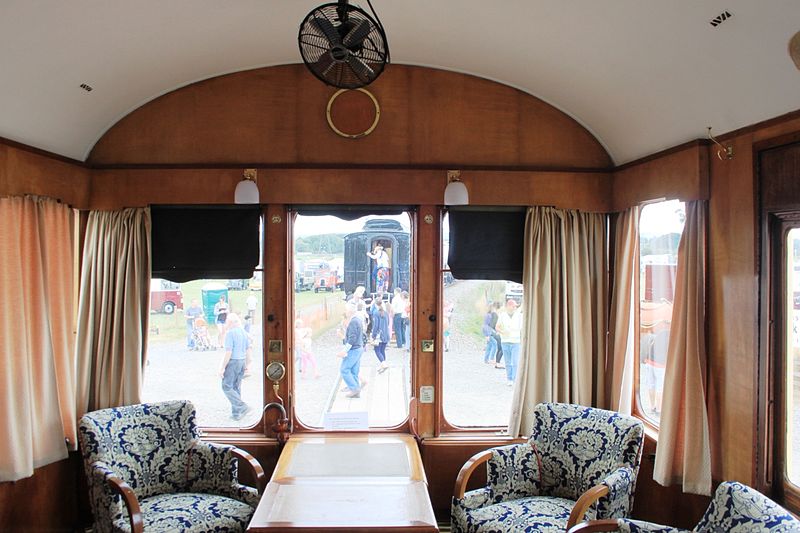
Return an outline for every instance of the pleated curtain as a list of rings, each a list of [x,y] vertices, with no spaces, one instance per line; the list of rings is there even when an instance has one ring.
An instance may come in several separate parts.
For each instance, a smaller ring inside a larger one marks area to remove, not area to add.
[[[98,409],[136,403],[140,402],[149,314],[150,248],[150,215],[148,207],[114,211],[94,211],[89,214],[85,236],[78,312],[77,351],[78,415]]]
[[[602,405],[605,401],[605,350],[607,319],[607,215],[549,207],[533,207],[528,210],[526,220],[523,280],[525,298],[523,304],[525,320],[523,344],[509,425],[510,435],[527,435],[532,430],[532,406],[544,401],[570,402],[586,405]]]
[[[0,198],[0,298],[4,302],[0,309],[0,445],[0,481],[12,481],[31,476],[35,468],[66,458],[69,450],[76,447],[76,430],[73,327],[74,269],[73,209],[53,200],[29,197]]]
[[[705,335],[705,290],[707,205],[705,201],[686,202],[686,220],[678,251],[675,296],[667,356],[658,441],[653,478],[662,485],[680,484],[684,492],[711,495],[711,455],[705,387],[706,352]]]
[[[633,207],[619,214],[616,219],[613,258],[614,265],[611,295],[611,307],[609,323],[609,335],[607,369],[606,375],[610,377],[607,390],[608,408],[630,415],[632,410],[634,371],[635,322],[634,317],[635,309],[638,303],[634,293],[639,251],[639,238],[638,229],[639,207]]]

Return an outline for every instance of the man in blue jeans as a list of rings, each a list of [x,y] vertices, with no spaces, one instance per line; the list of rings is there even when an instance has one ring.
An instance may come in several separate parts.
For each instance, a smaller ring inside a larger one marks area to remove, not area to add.
[[[498,313],[498,320],[496,328],[502,339],[502,348],[506,361],[507,383],[509,387],[513,386],[515,382],[519,358],[520,347],[523,324],[523,315],[515,300],[508,298],[505,308]]]
[[[342,358],[340,372],[342,379],[346,385],[349,392],[345,395],[349,398],[359,398],[361,390],[367,382],[360,380],[359,376],[361,359],[364,349],[364,325],[362,319],[356,312],[356,307],[351,304],[347,304],[345,317],[347,321],[346,329],[343,341],[344,349],[336,355]]]
[[[245,371],[248,350],[250,350],[250,340],[243,328],[238,315],[230,313],[226,321],[227,330],[224,341],[225,355],[220,368],[220,375],[222,379],[222,388],[223,392],[231,404],[231,419],[238,421],[252,408],[241,399],[241,384]]]

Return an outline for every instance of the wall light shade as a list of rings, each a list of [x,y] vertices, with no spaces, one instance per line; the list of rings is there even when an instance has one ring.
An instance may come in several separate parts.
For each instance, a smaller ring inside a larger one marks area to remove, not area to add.
[[[245,173],[243,179],[236,185],[234,202],[237,204],[258,204],[260,200],[260,196],[258,187],[255,181],[256,177],[255,170],[248,169]]]
[[[449,182],[446,187],[444,195],[444,205],[450,206],[455,205],[469,205],[469,196],[467,188],[463,182],[454,180]]]

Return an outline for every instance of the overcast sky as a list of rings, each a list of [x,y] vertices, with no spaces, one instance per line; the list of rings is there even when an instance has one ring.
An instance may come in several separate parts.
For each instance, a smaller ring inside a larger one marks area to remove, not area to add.
[[[410,231],[410,224],[408,215],[372,215],[364,217],[351,221],[346,221],[334,216],[310,216],[298,215],[294,225],[294,234],[297,236],[304,236],[335,233],[346,234],[363,230],[364,221],[375,218],[380,218],[398,220],[406,231]]]

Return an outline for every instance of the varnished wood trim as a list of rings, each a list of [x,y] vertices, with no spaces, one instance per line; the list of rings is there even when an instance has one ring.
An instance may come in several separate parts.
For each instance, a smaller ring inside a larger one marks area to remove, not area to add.
[[[567,524],[567,528],[570,528],[582,520],[589,508],[598,500],[602,497],[608,495],[609,491],[608,486],[600,484],[591,488],[582,494],[576,502],[570,514]]]
[[[31,153],[40,156],[46,157],[58,161],[70,164],[84,168],[89,168],[89,166],[83,161],[70,158],[65,156],[41,149],[2,137],[0,137],[0,144]]]
[[[510,172],[574,173],[609,173],[614,171],[614,167],[533,166],[527,165],[464,165],[458,162],[443,164],[362,164],[354,163],[350,164],[330,163],[297,163],[239,162],[232,161],[220,163],[207,163],[203,162],[170,164],[89,164],[82,165],[93,170],[178,170],[183,169],[194,170],[256,168],[266,170],[418,170],[422,171],[437,170],[444,171],[457,168],[463,171]]]
[[[798,119],[800,119],[800,110],[797,110],[753,124],[719,135],[715,135],[715,138],[719,141],[723,141],[735,138],[736,137],[753,133],[763,129],[765,129],[779,125],[783,123]]]
[[[487,462],[492,456],[492,450],[485,450],[474,455],[463,465],[457,476],[453,493],[455,498],[460,499],[464,497],[465,491],[469,478],[474,470],[479,466]]]
[[[754,155],[754,164],[757,164],[760,154],[760,152],[779,147],[800,142],[800,131],[785,134],[753,143],[752,147]]]
[[[264,471],[259,462],[249,453],[239,448],[233,447],[230,452],[239,460],[240,467],[245,464],[249,468],[256,483],[256,487],[259,495],[262,495],[267,481]]]
[[[666,156],[699,146],[708,146],[711,142],[704,139],[696,139],[643,157],[623,164],[615,167],[612,171],[618,172],[652,161],[660,159]]]
[[[110,488],[121,496],[125,504],[128,511],[131,528],[132,533],[143,533],[143,520],[139,503],[135,494],[129,485],[116,476],[111,475],[106,478]]]

